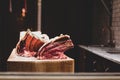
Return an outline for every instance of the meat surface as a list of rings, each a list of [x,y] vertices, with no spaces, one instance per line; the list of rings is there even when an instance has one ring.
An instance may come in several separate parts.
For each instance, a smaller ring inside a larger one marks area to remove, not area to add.
[[[38,34],[40,35],[36,34],[38,35],[32,33],[29,29],[25,34],[19,41],[16,46],[16,52],[19,56],[28,57],[34,57],[40,60],[49,59],[64,59],[69,58],[63,53],[69,49],[73,48],[74,46],[74,45],[69,35],[65,35],[61,34],[60,36],[57,36],[51,39],[49,39],[49,37],[47,35],[43,34]]]
[[[71,39],[70,40],[70,36],[66,35],[61,35],[59,36],[58,36],[52,39],[47,43],[42,46],[37,53],[37,58],[40,59],[66,59],[67,57],[64,53],[65,51],[69,49],[74,47],[74,46]]]
[[[25,33],[25,34],[23,38],[19,40],[19,41],[16,46],[16,50],[18,55],[22,56],[29,57],[36,55],[36,53],[39,49],[45,42],[44,39],[39,37],[35,35],[29,30]]]

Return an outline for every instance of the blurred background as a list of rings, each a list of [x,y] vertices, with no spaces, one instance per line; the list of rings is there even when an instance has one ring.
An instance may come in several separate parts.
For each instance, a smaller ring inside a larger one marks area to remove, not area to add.
[[[64,53],[70,57],[75,59],[75,72],[79,72],[80,66],[79,62],[80,60],[79,55],[80,57],[79,49],[77,45],[81,44],[86,45],[95,44],[99,44],[103,43],[106,44],[109,36],[108,32],[103,33],[109,25],[110,27],[110,19],[111,19],[109,14],[106,10],[104,6],[101,1],[102,0],[42,0],[41,13],[41,32],[47,34],[51,38],[61,34],[67,34],[71,36],[71,40],[72,39],[75,46],[74,48]],[[6,62],[13,49],[16,45],[19,39],[20,30],[21,31],[26,31],[28,28],[32,30],[30,31],[37,31],[37,27],[38,11],[37,0],[0,0],[0,28],[1,26],[0,33],[1,38],[0,41],[0,61],[1,71],[6,71]],[[112,0],[104,0],[111,14],[111,8]]]

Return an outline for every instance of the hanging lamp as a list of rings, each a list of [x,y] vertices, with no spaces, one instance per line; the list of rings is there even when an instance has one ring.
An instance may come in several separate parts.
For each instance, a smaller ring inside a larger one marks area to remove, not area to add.
[[[24,7],[22,9],[22,16],[25,17],[27,12],[27,4],[26,0],[24,0]]]
[[[12,13],[12,0],[10,0],[9,3],[9,12]]]

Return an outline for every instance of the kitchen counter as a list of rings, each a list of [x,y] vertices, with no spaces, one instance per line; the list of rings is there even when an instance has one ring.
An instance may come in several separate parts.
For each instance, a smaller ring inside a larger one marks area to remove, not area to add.
[[[109,53],[109,51],[111,48],[110,47],[106,47],[94,45],[88,46],[83,45],[79,45],[79,47],[88,51],[101,57],[116,63],[119,64],[120,64],[120,53],[115,53],[117,52],[113,53],[115,52]]]
[[[71,73],[39,73],[33,72],[31,73],[27,72],[0,72],[0,80],[120,80],[120,73],[73,73],[75,74]]]

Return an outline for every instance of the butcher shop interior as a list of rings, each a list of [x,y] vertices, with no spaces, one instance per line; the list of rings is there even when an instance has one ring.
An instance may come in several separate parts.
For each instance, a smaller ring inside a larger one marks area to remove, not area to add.
[[[0,41],[0,80],[17,80],[16,77],[21,80],[27,79],[36,80],[65,80],[119,80],[120,78],[120,28],[119,30],[120,24],[120,0],[0,0],[0,28],[1,26],[0,33],[1,38]],[[49,76],[51,78],[45,78]]]

